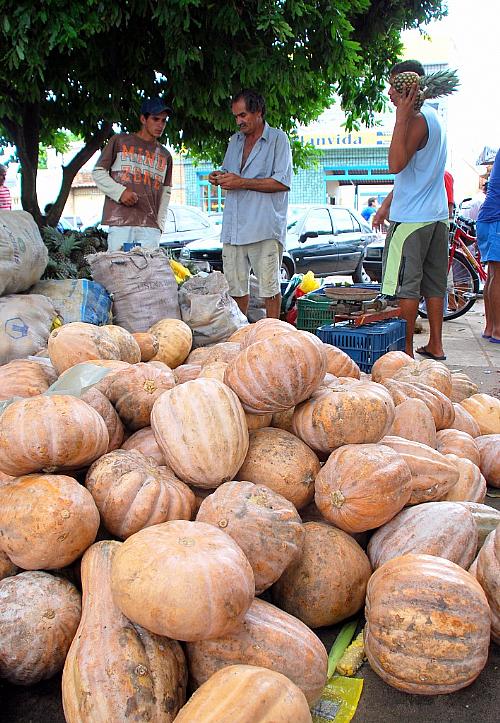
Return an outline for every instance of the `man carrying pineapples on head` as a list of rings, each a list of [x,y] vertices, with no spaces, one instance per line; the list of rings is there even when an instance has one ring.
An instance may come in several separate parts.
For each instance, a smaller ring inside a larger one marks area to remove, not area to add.
[[[396,120],[388,156],[389,171],[395,174],[393,191],[386,197],[373,219],[373,228],[380,228],[388,218],[390,224],[384,251],[382,293],[398,298],[402,317],[406,322],[406,353],[413,357],[413,335],[420,296],[425,296],[430,330],[429,344],[416,350],[419,354],[432,359],[445,359],[442,343],[443,304],[447,286],[448,246],[448,207],[444,181],[444,173],[447,154],[445,132],[435,109],[424,100],[454,92],[458,82],[454,71],[443,71],[427,76],[421,63],[415,60],[407,60],[396,64],[391,70],[389,96],[396,109]]]

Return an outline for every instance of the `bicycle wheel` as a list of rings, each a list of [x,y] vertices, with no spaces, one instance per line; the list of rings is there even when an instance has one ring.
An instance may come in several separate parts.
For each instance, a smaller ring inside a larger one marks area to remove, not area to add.
[[[475,270],[463,254],[456,252],[453,259],[448,276],[448,283],[444,306],[443,319],[445,321],[456,319],[470,310],[474,305],[479,289],[479,278]],[[425,301],[422,297],[419,304],[418,313],[420,317],[427,318],[427,314]]]

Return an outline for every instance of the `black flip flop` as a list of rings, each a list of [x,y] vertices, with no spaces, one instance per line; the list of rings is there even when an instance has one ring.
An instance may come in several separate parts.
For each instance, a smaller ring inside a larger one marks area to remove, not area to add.
[[[430,359],[437,361],[441,361],[446,360],[446,356],[438,356],[433,354],[427,350],[423,347],[416,349],[416,353],[417,353]]]

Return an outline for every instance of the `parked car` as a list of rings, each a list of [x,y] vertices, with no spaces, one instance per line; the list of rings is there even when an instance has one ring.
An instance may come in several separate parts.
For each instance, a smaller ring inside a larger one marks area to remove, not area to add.
[[[380,283],[382,278],[382,259],[385,242],[385,236],[379,235],[367,246],[363,263],[364,270],[371,281]]]
[[[318,276],[323,277],[331,275],[351,275],[355,282],[368,281],[368,277],[363,272],[363,260],[367,245],[376,239],[376,235],[357,212],[345,207],[315,204],[289,206],[286,242],[286,250],[283,257],[282,278],[290,278],[295,272],[304,273],[311,270]],[[222,250],[220,239],[213,238],[208,241],[202,240],[187,244],[180,253],[180,259],[218,270],[222,270]]]

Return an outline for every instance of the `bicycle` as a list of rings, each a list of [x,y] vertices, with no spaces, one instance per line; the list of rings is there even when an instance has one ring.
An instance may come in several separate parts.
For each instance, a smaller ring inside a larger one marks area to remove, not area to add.
[[[482,262],[475,234],[475,223],[459,216],[450,224],[450,248],[448,268],[448,284],[443,313],[443,321],[456,319],[469,311],[475,303],[480,287],[480,282],[486,283],[487,274]],[[418,315],[427,319],[425,301],[422,297],[419,304]]]

